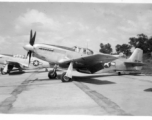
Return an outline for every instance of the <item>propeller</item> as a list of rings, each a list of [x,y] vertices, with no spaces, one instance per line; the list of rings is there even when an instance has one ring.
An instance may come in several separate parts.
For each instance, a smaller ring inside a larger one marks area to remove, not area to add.
[[[31,47],[32,45],[32,48],[35,42],[36,32],[35,32],[33,37],[32,35],[32,31],[31,29],[30,36],[30,40],[29,43]],[[29,55],[29,65],[30,63],[32,52],[30,49],[27,54],[28,57]]]

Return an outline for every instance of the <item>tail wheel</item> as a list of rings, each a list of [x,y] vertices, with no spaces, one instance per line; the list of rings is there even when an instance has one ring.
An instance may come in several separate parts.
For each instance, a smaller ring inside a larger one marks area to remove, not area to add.
[[[121,74],[121,72],[118,72],[119,77]]]
[[[64,75],[67,73],[65,71],[63,74],[62,72],[61,78],[62,82],[68,82],[72,81],[72,79]]]
[[[57,77],[57,75],[56,71],[52,70],[53,71],[49,71],[48,75],[49,79],[52,79]]]

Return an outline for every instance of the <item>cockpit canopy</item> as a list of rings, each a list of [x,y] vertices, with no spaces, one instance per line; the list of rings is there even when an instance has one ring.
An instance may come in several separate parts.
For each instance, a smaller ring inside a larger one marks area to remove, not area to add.
[[[79,46],[74,46],[73,48],[76,52],[85,54],[90,55],[94,54],[93,53],[93,51],[87,48],[77,47]]]

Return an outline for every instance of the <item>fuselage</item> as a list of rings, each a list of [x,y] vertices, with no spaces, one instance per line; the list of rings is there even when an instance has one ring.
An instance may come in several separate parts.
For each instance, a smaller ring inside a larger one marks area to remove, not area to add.
[[[41,59],[47,61],[53,66],[56,64],[60,64],[62,62],[66,60],[70,60],[82,57],[82,56],[86,56],[92,54],[89,50],[87,52],[86,49],[80,48],[82,49],[76,48],[71,48],[63,46],[54,45],[44,44],[35,44],[33,47],[34,56],[36,56],[36,57]]]

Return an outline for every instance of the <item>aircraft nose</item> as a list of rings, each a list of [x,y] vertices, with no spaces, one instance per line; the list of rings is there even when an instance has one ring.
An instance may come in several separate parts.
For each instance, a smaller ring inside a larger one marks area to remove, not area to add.
[[[26,44],[28,45],[23,46],[24,49],[28,51],[33,51],[33,46],[30,45],[30,44]]]

